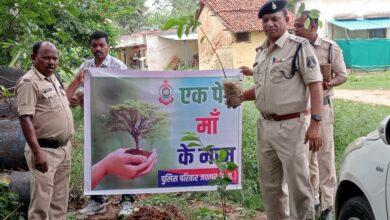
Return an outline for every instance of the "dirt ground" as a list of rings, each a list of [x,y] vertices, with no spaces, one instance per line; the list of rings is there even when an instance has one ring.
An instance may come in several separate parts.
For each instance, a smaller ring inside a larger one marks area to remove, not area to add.
[[[382,105],[390,106],[390,91],[386,90],[352,90],[336,89],[333,97],[337,99],[343,99],[360,102],[375,104]]]
[[[131,220],[185,220],[190,219],[185,215],[189,213],[181,213],[176,207],[171,205],[167,205],[162,207],[158,206],[140,205],[136,203],[134,213],[126,218],[122,219]],[[110,220],[119,219],[118,214],[120,210],[120,203],[119,205],[120,196],[109,196],[106,200],[107,207],[106,205],[107,210],[105,213],[89,216],[82,216],[77,214],[77,210],[83,208],[87,200],[81,199],[72,202],[69,207],[69,212],[74,214],[75,218],[78,220]],[[249,217],[243,217],[239,215],[245,210],[242,207],[227,205],[228,220],[244,220],[249,219]],[[194,209],[205,207],[215,210],[221,210],[220,207],[214,207],[197,202],[191,205]],[[252,220],[267,220],[265,213],[259,212],[254,218],[250,218]],[[148,195],[137,195],[137,200],[140,201],[147,199]]]

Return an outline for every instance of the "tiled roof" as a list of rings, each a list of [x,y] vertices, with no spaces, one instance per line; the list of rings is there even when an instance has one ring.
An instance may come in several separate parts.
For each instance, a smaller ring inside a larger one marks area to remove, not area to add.
[[[261,6],[267,0],[201,0],[201,10],[205,5],[212,10],[217,16],[221,18],[222,23],[231,31],[236,33],[239,32],[244,32],[263,31],[263,27],[260,20],[258,18],[258,11]],[[294,19],[291,13],[289,13],[290,20],[288,29],[293,29],[293,25]]]

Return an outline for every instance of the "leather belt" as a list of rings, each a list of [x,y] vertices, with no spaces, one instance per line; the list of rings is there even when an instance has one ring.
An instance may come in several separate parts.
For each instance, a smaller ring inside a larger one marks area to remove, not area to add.
[[[287,120],[295,118],[299,118],[301,114],[302,113],[300,112],[293,113],[282,115],[273,114],[269,114],[262,112],[261,111],[261,115],[262,115],[264,119],[268,120],[279,121]],[[305,116],[310,114],[310,110],[306,110],[303,112]]]
[[[330,104],[330,96],[328,95],[326,96],[325,96],[323,101],[323,105],[327,105]]]
[[[38,139],[38,144],[39,142],[40,147],[45,148],[52,148],[54,149],[67,145],[68,141],[69,140],[63,141],[56,140],[50,139]]]

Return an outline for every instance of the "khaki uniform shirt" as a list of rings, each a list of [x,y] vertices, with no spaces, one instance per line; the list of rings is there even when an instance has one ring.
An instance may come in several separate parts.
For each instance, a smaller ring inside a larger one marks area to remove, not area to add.
[[[321,40],[318,36],[313,45],[314,46],[317,58],[320,64],[330,63],[329,62],[329,54],[330,56],[330,61],[332,70],[332,74],[339,75],[343,75],[341,76],[347,77],[347,71],[346,66],[344,62],[343,56],[341,48],[337,45],[337,43],[331,40],[322,38]],[[332,97],[333,93],[334,95],[333,88],[327,89],[329,90],[324,91],[324,96],[331,95]]]
[[[46,77],[33,67],[24,75],[19,79],[16,85],[17,111],[19,116],[28,115],[32,115],[32,121],[37,138],[52,139],[62,141],[68,140],[74,134],[74,128],[73,119],[68,100],[65,92],[60,85],[54,74],[48,77]]]
[[[314,82],[322,82],[322,77],[316,56],[309,42],[303,38],[298,37],[285,32],[274,44],[272,48],[268,48],[266,40],[257,52],[253,71],[254,75],[256,100],[255,99],[256,106],[260,111],[269,114],[283,115],[303,111],[310,108],[309,98],[308,84]],[[293,76],[291,74],[293,58],[300,43],[302,43],[302,47],[296,60],[296,66],[297,70]]]

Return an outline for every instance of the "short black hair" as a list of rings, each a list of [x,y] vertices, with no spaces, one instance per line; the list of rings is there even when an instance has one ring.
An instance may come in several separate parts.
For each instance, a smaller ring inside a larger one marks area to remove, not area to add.
[[[97,31],[91,34],[93,35],[90,36],[90,40],[89,42],[91,45],[92,40],[96,40],[101,38],[105,38],[108,45],[109,43],[108,34],[104,32],[100,31]]]
[[[43,41],[39,41],[39,42],[34,43],[32,50],[33,49],[32,53],[33,51],[33,54],[37,54],[39,49],[40,49],[41,45],[42,45]]]

